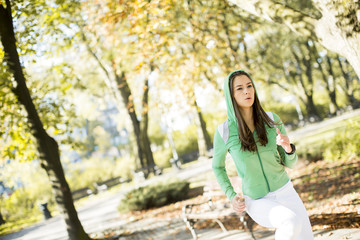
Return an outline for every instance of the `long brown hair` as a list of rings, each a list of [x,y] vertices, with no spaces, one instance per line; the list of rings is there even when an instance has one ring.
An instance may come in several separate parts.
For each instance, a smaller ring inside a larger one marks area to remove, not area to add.
[[[238,126],[239,139],[241,142],[241,149],[245,151],[246,150],[253,152],[257,150],[257,146],[254,138],[252,133],[246,123],[240,112],[236,102],[233,95],[233,83],[234,79],[238,76],[245,75],[251,80],[254,88],[255,86],[252,79],[248,73],[242,71],[238,71],[233,73],[229,78],[229,85],[230,93]],[[268,141],[265,125],[266,123],[270,128],[276,124],[266,113],[262,107],[259,100],[255,88],[255,97],[253,105],[253,117],[254,121],[255,129],[259,138],[259,141],[262,146],[267,145]]]

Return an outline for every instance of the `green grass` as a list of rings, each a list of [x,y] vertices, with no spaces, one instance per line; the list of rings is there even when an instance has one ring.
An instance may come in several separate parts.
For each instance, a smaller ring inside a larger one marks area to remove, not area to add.
[[[308,128],[310,129],[311,126],[316,126],[316,124],[313,124],[289,133],[289,137],[290,135],[295,143],[302,144],[317,143],[333,137],[339,132],[345,130],[346,127],[349,120],[352,121],[360,121],[360,111],[358,116],[352,116],[348,118],[336,120],[337,119],[329,119],[319,123],[323,125],[323,126],[314,129],[310,131],[310,130],[303,133],[297,134],[299,132]],[[327,124],[325,123],[331,120],[331,124]]]
[[[9,221],[6,223],[2,225],[0,225],[0,236],[3,235],[13,233],[25,228],[33,225],[39,222],[43,221],[43,216],[44,215],[40,214],[39,215],[28,218],[27,217],[16,221]],[[76,208],[77,209],[88,204],[97,200],[113,194],[134,185],[133,181],[128,183],[126,183],[120,184],[111,188],[106,191],[99,193],[95,195],[88,196],[78,200],[79,201],[74,201],[74,204]],[[51,214],[53,218],[60,214],[57,210],[51,210]]]
[[[313,156],[317,155],[321,155],[324,150],[324,144],[330,140],[335,138],[338,134],[344,132],[348,126],[349,122],[360,122],[360,110],[355,111],[355,112],[334,118],[323,121],[319,123],[310,124],[302,128],[288,133],[290,140],[296,144],[298,152],[300,156],[304,155],[305,156],[309,154]]]
[[[2,235],[9,234],[15,232],[32,225],[42,220],[43,219],[42,215],[37,215],[39,216],[34,216],[29,218],[25,218],[17,221],[15,222],[8,222],[2,225],[0,225],[0,236]]]

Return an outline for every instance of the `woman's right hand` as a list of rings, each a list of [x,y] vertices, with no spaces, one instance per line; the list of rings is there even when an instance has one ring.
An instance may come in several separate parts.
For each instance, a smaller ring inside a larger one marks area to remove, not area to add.
[[[232,199],[232,203],[231,201],[234,210],[239,213],[242,213],[245,209],[245,204],[241,197],[238,195],[237,195]]]

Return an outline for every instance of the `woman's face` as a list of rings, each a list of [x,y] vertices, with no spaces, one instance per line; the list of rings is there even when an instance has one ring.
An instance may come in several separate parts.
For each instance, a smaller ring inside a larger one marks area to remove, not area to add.
[[[251,108],[254,102],[255,96],[255,92],[253,84],[251,80],[248,76],[244,75],[239,75],[238,77],[237,75],[233,81],[233,96],[239,108],[243,108],[243,109],[247,108]]]

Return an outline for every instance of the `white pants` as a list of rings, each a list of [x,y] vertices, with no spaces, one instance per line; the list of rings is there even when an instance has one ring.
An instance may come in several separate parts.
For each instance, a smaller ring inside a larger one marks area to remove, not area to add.
[[[248,196],[244,196],[245,200],[246,210],[250,217],[257,223],[262,226],[270,228],[276,228],[275,237],[276,240],[314,240],[311,225],[304,204],[295,190],[291,181],[290,181],[281,188],[273,192],[268,193],[267,195],[259,199],[252,199]]]

